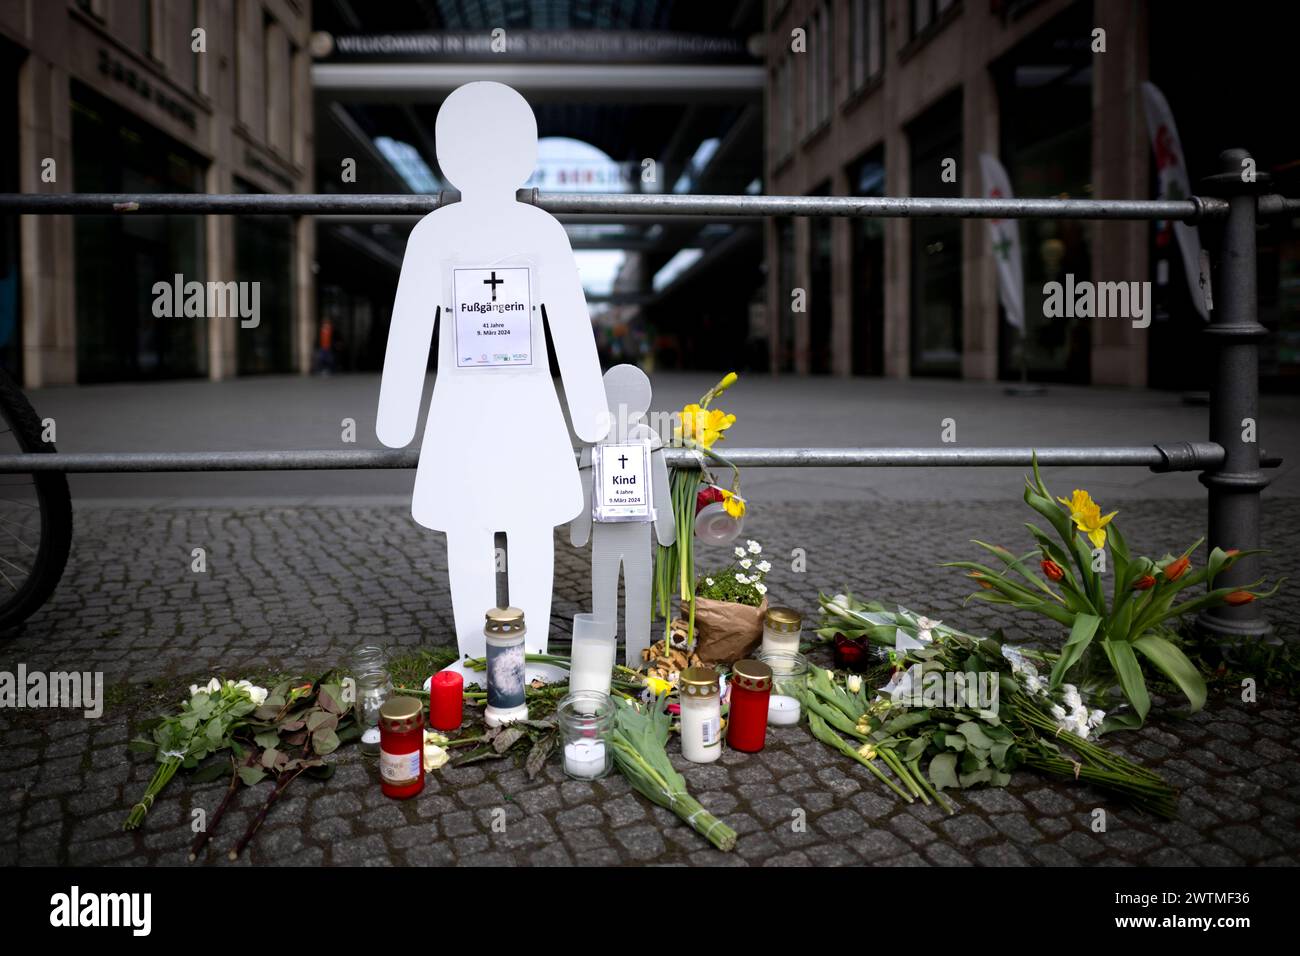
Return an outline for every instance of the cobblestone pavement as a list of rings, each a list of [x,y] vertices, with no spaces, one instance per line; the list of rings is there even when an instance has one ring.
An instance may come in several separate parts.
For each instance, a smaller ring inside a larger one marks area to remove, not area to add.
[[[669,813],[647,803],[619,776],[592,783],[566,781],[554,759],[534,783],[512,762],[441,769],[418,798],[398,804],[381,796],[373,767],[352,747],[334,756],[339,770],[329,782],[299,781],[276,808],[240,864],[966,864],[1293,864],[1300,856],[1300,743],[1294,733],[1300,706],[1286,691],[1264,686],[1256,704],[1243,704],[1232,686],[1215,685],[1206,711],[1187,720],[1164,713],[1143,732],[1107,738],[1117,748],[1159,770],[1182,790],[1180,819],[1161,823],[1079,786],[1019,771],[1008,788],[959,794],[957,815],[899,801],[864,769],[816,742],[804,728],[774,729],[762,754],[727,753],[717,764],[694,767],[675,757],[697,798],[741,834],[735,853],[719,854]],[[121,831],[123,817],[152,775],[150,760],[126,750],[132,723],[157,712],[195,679],[273,670],[314,673],[335,665],[352,646],[370,640],[408,648],[448,642],[451,621],[441,537],[416,528],[405,509],[273,507],[239,510],[102,507],[79,509],[72,558],[54,600],[0,649],[0,669],[103,670],[109,691],[104,717],[91,721],[69,711],[0,711],[0,864],[183,864],[193,810],[215,808],[225,782],[195,785],[178,776],[136,833]],[[813,613],[818,589],[892,599],[974,631],[1004,625],[1010,637],[1045,638],[1040,622],[980,603],[961,607],[967,590],[959,572],[935,567],[940,561],[974,554],[969,538],[1020,544],[1026,512],[1017,501],[992,503],[786,504],[757,509],[747,529],[773,557],[772,597]],[[1119,519],[1132,546],[1154,554],[1184,546],[1202,533],[1203,503],[1126,500]],[[1269,577],[1300,571],[1300,500],[1271,498],[1266,504]],[[558,543],[554,632],[587,606],[589,558]],[[224,852],[244,829],[264,792],[245,792],[221,826],[207,860],[224,866]],[[1300,592],[1293,583],[1270,606],[1278,630],[1296,636]],[[780,557],[798,546],[807,549],[807,572],[796,575]],[[189,570],[193,547],[207,548],[207,574]],[[1108,812],[1105,833],[1091,829],[1097,807]],[[505,809],[504,833],[492,828],[497,808]],[[806,814],[806,830],[792,826],[797,809]],[[698,556],[703,571],[714,553]]]

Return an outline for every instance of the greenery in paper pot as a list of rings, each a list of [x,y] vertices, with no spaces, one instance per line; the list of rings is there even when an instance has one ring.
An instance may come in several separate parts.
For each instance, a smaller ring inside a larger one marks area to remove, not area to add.
[[[757,607],[761,606],[768,589],[763,579],[771,569],[770,563],[762,557],[762,547],[756,540],[748,540],[744,546],[737,545],[734,549],[734,561],[724,569],[703,575],[697,580],[696,597]]]
[[[1050,523],[1056,539],[1031,522],[1027,526],[1038,546],[1020,557],[997,545],[974,541],[1005,565],[1000,570],[972,561],[951,562],[944,566],[963,568],[980,587],[971,597],[1041,613],[1070,630],[1061,653],[1049,677],[1052,688],[1060,687],[1070,675],[1082,674],[1089,693],[1103,693],[1116,682],[1133,711],[1108,717],[1108,728],[1141,726],[1151,706],[1143,665],[1153,667],[1179,688],[1194,712],[1204,705],[1207,690],[1201,674],[1179,647],[1174,627],[1181,616],[1223,604],[1238,605],[1275,594],[1283,581],[1264,592],[1261,580],[1244,587],[1214,587],[1215,578],[1243,556],[1261,552],[1213,549],[1204,567],[1192,568],[1191,557],[1200,540],[1177,556],[1165,555],[1160,561],[1132,554],[1114,519],[1116,511],[1104,515],[1086,490],[1076,489],[1070,499],[1054,498],[1043,483],[1035,456],[1032,479],[1026,478],[1025,503]],[[1209,590],[1192,598],[1182,594],[1204,583]]]

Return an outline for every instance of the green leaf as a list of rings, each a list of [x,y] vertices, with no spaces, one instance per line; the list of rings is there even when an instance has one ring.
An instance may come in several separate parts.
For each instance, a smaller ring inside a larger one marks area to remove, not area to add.
[[[994,743],[984,732],[982,728],[976,722],[967,722],[959,725],[956,730],[970,745],[986,751],[993,747]]]
[[[1204,705],[1207,693],[1205,682],[1196,668],[1178,647],[1163,638],[1151,634],[1133,642],[1134,649],[1141,653],[1177,685],[1186,697],[1193,712],[1199,711]]]
[[[1144,721],[1150,707],[1150,700],[1145,681],[1132,646],[1129,642],[1120,640],[1105,640],[1103,646],[1108,658],[1119,679],[1122,688],[1140,722]]]
[[[267,773],[261,767],[240,767],[238,773],[241,780],[246,786],[253,786],[265,778]]]
[[[1050,686],[1055,690],[1063,682],[1069,671],[1081,658],[1091,642],[1101,622],[1099,617],[1087,614],[1079,614],[1075,618],[1070,634],[1051,673]]]
[[[266,749],[271,749],[277,747],[279,743],[279,736],[276,730],[267,730],[256,734],[254,738],[255,743],[261,748]]]
[[[931,760],[928,770],[928,776],[937,789],[956,789],[960,787],[956,771],[957,755],[952,753],[940,753]]]
[[[323,756],[335,751],[339,745],[339,739],[333,728],[325,728],[316,732],[312,736],[312,749],[317,754]]]
[[[190,778],[192,783],[207,783],[224,777],[227,773],[228,765],[219,761],[215,761],[197,769]]]

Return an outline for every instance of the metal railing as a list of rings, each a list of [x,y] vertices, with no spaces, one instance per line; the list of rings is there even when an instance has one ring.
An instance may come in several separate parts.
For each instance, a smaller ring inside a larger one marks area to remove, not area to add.
[[[1228,149],[1220,157],[1220,172],[1204,181],[1208,195],[1179,200],[1119,200],[729,196],[617,194],[546,194],[530,189],[519,190],[518,199],[556,215],[634,217],[786,217],[1064,219],[1093,220],[1174,220],[1205,224],[1217,233],[1213,311],[1207,331],[1216,353],[1209,419],[1209,440],[1138,446],[931,448],[732,448],[727,458],[739,466],[832,467],[1028,466],[1034,453],[1042,465],[1144,467],[1156,472],[1199,471],[1209,494],[1207,547],[1254,549],[1260,542],[1261,493],[1269,481],[1260,469],[1281,464],[1242,437],[1243,419],[1258,420],[1258,345],[1266,330],[1257,322],[1256,226],[1259,218],[1300,214],[1300,200],[1265,193],[1266,174],[1246,182],[1241,175],[1248,152]],[[420,216],[458,199],[454,192],[431,195],[0,194],[0,213],[37,214],[345,215]],[[0,473],[55,472],[95,473],[415,468],[419,449],[396,450],[22,454],[0,455]],[[1198,619],[1202,630],[1218,638],[1259,638],[1270,630],[1257,603],[1208,610]],[[1221,574],[1216,585],[1245,585],[1261,577],[1259,556],[1249,555]],[[669,449],[667,456],[672,467],[698,467],[693,455]]]

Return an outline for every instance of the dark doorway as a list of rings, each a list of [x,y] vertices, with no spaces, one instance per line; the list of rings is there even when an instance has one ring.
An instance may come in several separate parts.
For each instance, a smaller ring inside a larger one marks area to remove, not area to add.
[[[915,375],[960,376],[962,352],[962,256],[961,221],[954,219],[918,219],[911,222],[911,306],[910,310],[911,372]],[[964,172],[946,161],[962,162],[962,103],[960,90],[940,101],[909,126],[911,196],[958,198],[962,192],[957,181]]]

